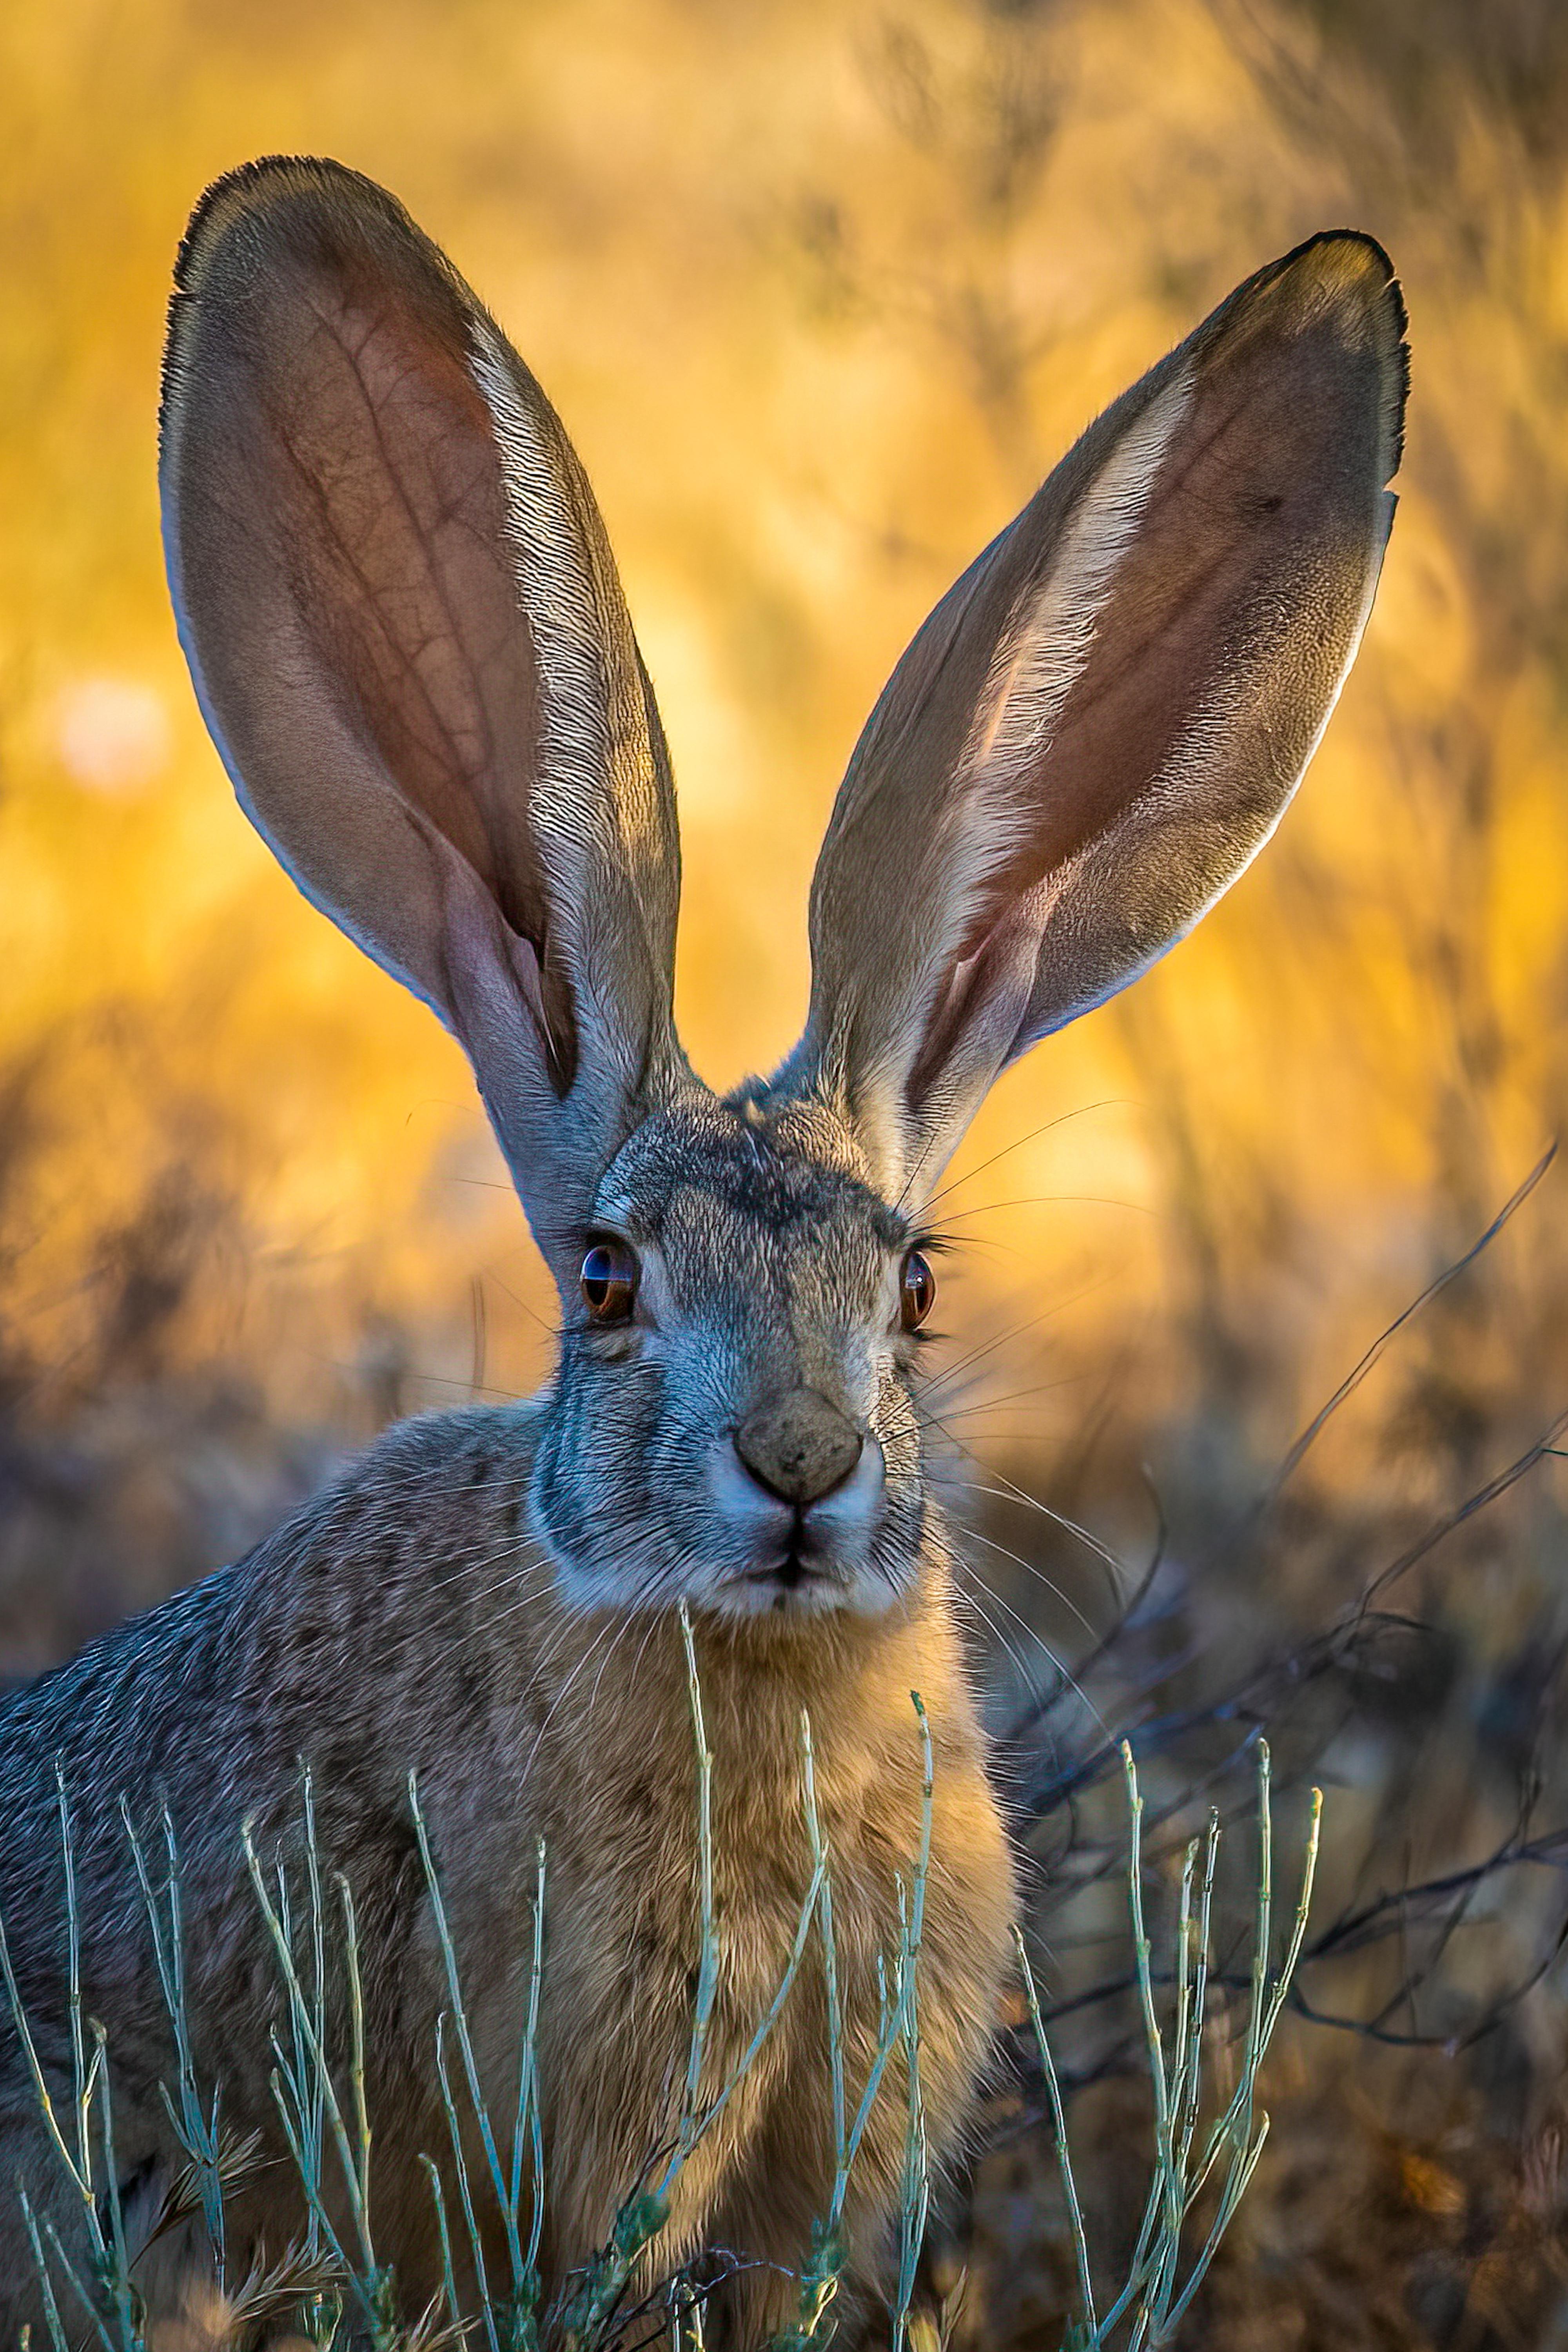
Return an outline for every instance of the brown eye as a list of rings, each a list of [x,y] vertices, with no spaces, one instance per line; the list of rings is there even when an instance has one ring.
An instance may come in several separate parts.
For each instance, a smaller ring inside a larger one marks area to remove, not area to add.
[[[592,1318],[600,1325],[625,1321],[631,1314],[636,1296],[638,1269],[637,1257],[628,1245],[618,1241],[609,1240],[592,1243],[583,1260],[580,1276],[582,1297]]]
[[[928,1261],[918,1249],[911,1249],[904,1259],[900,1280],[900,1311],[902,1326],[907,1330],[914,1330],[925,1321],[934,1303],[936,1293],[935,1278]]]

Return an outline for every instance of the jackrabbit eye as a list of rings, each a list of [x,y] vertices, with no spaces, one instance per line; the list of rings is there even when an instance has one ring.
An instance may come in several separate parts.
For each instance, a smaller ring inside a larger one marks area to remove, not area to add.
[[[579,1276],[583,1299],[593,1319],[601,1325],[624,1321],[630,1316],[636,1297],[638,1266],[635,1253],[624,1243],[609,1240],[591,1244],[584,1256]]]
[[[937,1284],[928,1260],[918,1249],[912,1249],[905,1255],[900,1278],[900,1318],[905,1330],[914,1330],[925,1321],[934,1303]]]

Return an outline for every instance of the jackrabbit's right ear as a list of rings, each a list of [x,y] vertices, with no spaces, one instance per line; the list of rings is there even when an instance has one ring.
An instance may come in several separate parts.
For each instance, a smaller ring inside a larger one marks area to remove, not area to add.
[[[1036,1040],[1124,985],[1190,928],[1261,847],[1299,782],[1349,667],[1369,610],[1393,511],[1405,384],[1403,306],[1387,257],[1368,237],[1323,236],[1258,273],[1093,425],[1021,514],[948,593],[905,654],[857,747],[837,799],[812,890],[812,1002],[806,1034],[774,1086],[829,1098],[855,1123],[879,1186],[915,1213],[997,1072]]]
[[[601,1169],[659,1084],[680,1066],[670,1010],[679,856],[668,754],[600,519],[582,468],[545,396],[480,304],[403,209],[375,184],[331,163],[276,158],[218,182],[197,206],[179,257],[165,359],[160,468],[166,551],[180,631],[205,714],[246,810],[306,894],[444,1017],[464,1044],[541,1243],[567,1274]]]

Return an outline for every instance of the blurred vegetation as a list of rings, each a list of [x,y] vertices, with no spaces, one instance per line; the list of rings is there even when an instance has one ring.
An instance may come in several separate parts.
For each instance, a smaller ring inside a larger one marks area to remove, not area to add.
[[[1150,1800],[1152,1877],[1209,1801],[1245,1804],[1259,1725],[1268,1724],[1283,1794],[1315,1775],[1329,1790],[1321,1889],[1299,1988],[1304,2016],[1282,2028],[1270,2150],[1188,2327],[1206,2347],[1568,2343],[1568,2181],[1563,2174],[1565,1538],[1557,1418],[1568,1406],[1567,1174],[1551,1166],[1487,1248],[1405,1324],[1280,1483],[1291,1445],[1384,1328],[1474,1244],[1563,1128],[1568,1069],[1568,16],[1550,0],[639,0],[53,1],[0,16],[0,1664],[25,1673],[248,1543],[349,1444],[413,1407],[531,1386],[547,1361],[551,1300],[456,1049],[297,897],[237,813],[189,696],[162,584],[153,481],[157,349],[174,244],[199,187],[246,154],[326,150],[395,187],[496,310],[560,406],[599,490],[672,739],[688,856],[679,1010],[697,1065],[721,1084],[786,1048],[805,1006],[805,892],[832,793],[863,715],[915,623],[1089,416],[1251,268],[1319,226],[1350,221],[1387,243],[1407,287],[1415,379],[1400,515],[1366,646],[1300,801],[1269,851],[1188,946],[1006,1079],[953,1167],[942,1311],[955,1341],[931,1397],[973,1518],[974,1603],[1020,1833],[1039,1864],[1041,1994],[1074,2049],[1076,2147],[1092,2228],[1136,2234],[1119,2150],[1147,2135],[1113,1975],[1115,1734],[1132,1733]],[[1022,2032],[974,2183],[938,2218],[928,2267],[975,2346],[1033,2345],[1067,2306],[1072,2258]]]

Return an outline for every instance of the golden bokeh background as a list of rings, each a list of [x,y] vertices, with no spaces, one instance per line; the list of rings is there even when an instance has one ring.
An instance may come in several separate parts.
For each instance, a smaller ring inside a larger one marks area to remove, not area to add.
[[[492,307],[558,405],[597,488],[671,740],[687,856],[678,1009],[696,1065],[719,1085],[781,1056],[804,1017],[807,883],[837,778],[885,675],[930,605],[1094,415],[1253,268],[1321,226],[1357,225],[1388,245],[1408,295],[1414,382],[1398,519],[1364,648],[1301,793],[1270,847],[1197,934],[1130,993],[1039,1049],[1002,1083],[953,1166],[942,1319],[954,1337],[938,1400],[979,1503],[976,1598],[999,1685],[1029,1681],[1035,1635],[1080,1655],[1112,1601],[1078,1518],[1135,1573],[1164,1527],[1160,1606],[1096,1700],[1106,1722],[1143,1724],[1152,1802],[1205,1790],[1236,1721],[1274,1729],[1282,1779],[1329,1780],[1326,1916],[1464,1866],[1568,1810],[1568,1582],[1557,1416],[1568,1403],[1567,1176],[1552,1167],[1494,1244],[1397,1331],[1269,1505],[1275,1465],[1381,1332],[1472,1244],[1562,1129],[1568,1095],[1568,15],[1552,0],[8,0],[0,40],[0,1669],[27,1670],[252,1541],[350,1445],[400,1411],[529,1389],[547,1368],[552,1301],[457,1048],[300,898],[241,817],[194,708],[163,588],[154,488],[157,366],[174,247],[201,187],[249,155],[322,151],[391,186]],[[1399,2076],[1408,2144],[1369,2124],[1365,2040],[1293,2042],[1289,2117],[1248,2209],[1286,2305],[1215,2282],[1205,2346],[1545,2342],[1420,2332],[1404,2284],[1437,2244],[1473,2304],[1493,2242],[1511,2247],[1489,2294],[1562,2276],[1564,2021],[1555,1864],[1498,1880],[1486,1958],[1458,1935],[1407,2000],[1405,1947],[1307,1978],[1316,2006],[1456,2051],[1489,2000],[1507,2017],[1473,2062]],[[1342,1631],[1377,1575],[1399,1568],[1384,1604],[1426,1629],[1379,1663]],[[1023,2255],[976,2223],[973,2261],[1016,2284]],[[1040,2341],[1038,2310],[1012,2336],[991,2304],[986,2347]],[[1037,1755],[1037,1853],[1059,1852]],[[1340,2285],[1315,2304],[1308,2231]]]
[[[698,1066],[721,1083],[784,1052],[805,1005],[805,893],[830,797],[863,715],[912,626],[1093,413],[1252,268],[1320,226],[1353,220],[1386,239],[1408,286],[1415,362],[1410,450],[1394,547],[1360,667],[1280,840],[1201,934],[1130,998],[1041,1051],[1000,1088],[959,1172],[1067,1111],[1078,1115],[1008,1156],[1002,1213],[971,1217],[973,1307],[1024,1283],[1095,1291],[1094,1325],[1121,1327],[1195,1277],[1289,1314],[1294,1370],[1277,1393],[1285,1425],[1350,1336],[1342,1319],[1414,1288],[1535,1156],[1561,1097],[1566,846],[1561,654],[1568,234],[1558,155],[1534,152],[1528,89],[1499,91],[1435,16],[1384,10],[1386,39],[1331,8],[1202,5],[707,5],[689,0],[185,7],[174,0],[54,0],[8,10],[1,37],[0,226],[5,278],[0,599],[0,1056],[30,1077],[32,1203],[13,1312],[54,1319],[45,1353],[70,1345],[73,1274],[162,1173],[220,1165],[268,1280],[346,1262],[383,1318],[418,1322],[426,1374],[467,1374],[470,1275],[493,1262],[529,1307],[544,1305],[511,1208],[479,1189],[499,1178],[458,1055],[298,898],[239,817],[194,710],[163,588],[154,499],[155,371],[172,257],[188,207],[205,181],[243,156],[285,149],[335,153],[394,187],[494,307],[564,415],[600,493],[674,746],[687,856],[679,1011]],[[538,1369],[531,1323],[495,1297],[485,1377],[521,1385]],[[263,1371],[298,1395],[283,1317]]]
[[[1252,268],[1320,226],[1353,222],[1385,240],[1407,287],[1415,374],[1399,518],[1364,648],[1302,793],[1271,847],[1197,935],[1131,992],[1039,1049],[1003,1082],[955,1164],[943,1318],[992,1379],[955,1435],[1070,1486],[1093,1431],[1110,1526],[1146,1524],[1136,1466],[1179,1428],[1227,1463],[1220,1486],[1260,1475],[1378,1329],[1479,1233],[1561,1123],[1568,1005],[1568,37],[1550,6],[1345,8],[1336,0],[340,0],[263,7],[147,0],[28,0],[0,17],[0,1236],[9,1383],[55,1413],[149,1411],[150,1383],[242,1380],[255,1430],[342,1442],[397,1409],[528,1389],[546,1368],[552,1303],[456,1047],[299,897],[241,817],[195,710],[163,584],[154,490],[157,365],[174,249],[201,186],[243,157],[287,149],[334,153],[393,187],[494,308],[560,408],[596,483],[674,748],[687,861],[678,1003],[697,1066],[720,1085],[782,1055],[804,1015],[805,892],[832,794],[865,713],[919,619],[1093,415]],[[1339,1416],[1313,1471],[1398,1508],[1458,1493],[1523,1417],[1549,1418],[1567,1274],[1552,1176],[1449,1320],[1426,1317],[1367,1412]],[[182,1573],[267,1524],[268,1481],[210,1539],[180,1537]],[[40,1559],[26,1544],[0,1589],[24,1654]],[[144,1593],[162,1589],[156,1539],[186,1507],[148,1489]],[[191,1432],[174,1416],[165,1486]]]

